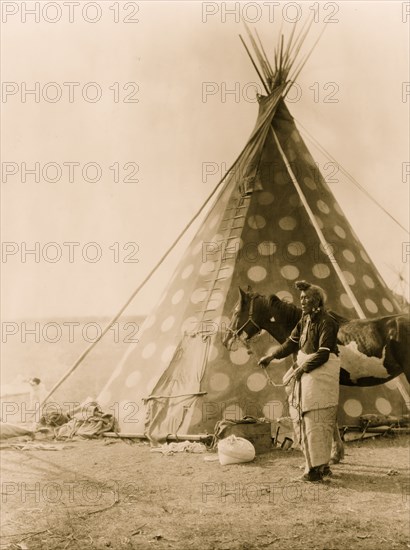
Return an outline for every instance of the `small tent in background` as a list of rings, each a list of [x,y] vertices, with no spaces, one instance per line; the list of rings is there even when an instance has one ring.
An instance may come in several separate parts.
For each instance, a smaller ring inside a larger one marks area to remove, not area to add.
[[[321,286],[326,291],[329,307],[346,317],[368,317],[383,316],[400,312],[399,306],[374,266],[336,201],[305,144],[284,99],[307,58],[296,67],[297,56],[307,32],[303,30],[296,39],[294,30],[287,44],[280,38],[272,68],[261,46],[250,36],[259,65],[258,71],[267,93],[259,99],[259,112],[255,127],[242,152],[222,183],[220,191],[204,222],[185,253],[159,302],[144,323],[139,339],[115,369],[97,401],[104,407],[116,407],[122,432],[145,433],[151,440],[160,440],[170,434],[200,434],[213,432],[215,423],[222,418],[238,419],[245,415],[272,418],[281,416],[285,397],[283,389],[269,385],[266,376],[257,366],[257,356],[248,354],[244,347],[230,352],[222,344],[222,335],[238,297],[238,287],[250,285],[262,294],[274,293],[294,303],[299,299],[294,287],[295,280],[303,278]],[[402,414],[406,393],[403,387],[398,392],[396,380],[382,386],[367,388],[342,388],[339,422],[349,425],[357,423],[358,417],[365,413]],[[273,343],[266,333],[255,344],[255,351],[263,355]],[[285,362],[270,374],[278,382],[288,366]]]

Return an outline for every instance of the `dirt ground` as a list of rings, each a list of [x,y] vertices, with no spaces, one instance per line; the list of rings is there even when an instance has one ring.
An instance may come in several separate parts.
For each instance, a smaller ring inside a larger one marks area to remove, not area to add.
[[[182,453],[167,455],[152,451],[146,442],[129,444],[123,440],[101,440],[54,443],[61,451],[3,449],[1,453],[2,473],[2,548],[26,550],[39,549],[175,549],[240,550],[263,549],[393,549],[410,548],[409,531],[410,490],[409,471],[409,436],[372,439],[347,444],[344,463],[332,467],[334,474],[327,482],[309,484],[299,481],[303,459],[300,452],[277,449],[259,456],[250,464],[220,466],[215,453],[196,454]]]

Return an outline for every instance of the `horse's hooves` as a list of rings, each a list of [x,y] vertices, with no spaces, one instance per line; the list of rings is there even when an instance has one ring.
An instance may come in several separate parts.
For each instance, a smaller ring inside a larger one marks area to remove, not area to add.
[[[342,458],[332,457],[331,458],[329,461],[329,464],[336,464],[340,463],[341,459]]]

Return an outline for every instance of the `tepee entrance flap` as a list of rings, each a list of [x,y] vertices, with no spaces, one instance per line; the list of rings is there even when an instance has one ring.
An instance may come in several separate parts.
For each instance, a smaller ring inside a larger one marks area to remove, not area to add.
[[[174,354],[168,366],[153,389],[149,397],[144,400],[147,406],[146,435],[152,440],[160,441],[165,440],[168,434],[188,433],[191,418],[195,403],[208,392],[201,392],[201,384],[208,357],[211,337],[203,337],[199,334],[191,335],[185,333]]]
[[[207,358],[207,353],[209,349],[209,337],[202,338],[200,335],[189,335],[185,333],[180,343],[177,347],[169,365],[164,372],[153,389],[147,400],[154,400],[160,397],[170,398],[187,394],[197,394],[200,390],[200,386]]]

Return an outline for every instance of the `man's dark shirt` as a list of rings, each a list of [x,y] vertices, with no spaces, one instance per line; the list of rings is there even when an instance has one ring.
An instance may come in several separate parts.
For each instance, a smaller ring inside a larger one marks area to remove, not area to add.
[[[328,361],[330,353],[338,354],[337,342],[338,324],[333,318],[324,311],[320,311],[315,313],[303,315],[302,317],[288,338],[275,354],[273,358],[280,359],[300,350],[307,354],[314,354],[303,366],[304,372],[309,372],[322,365]]]

